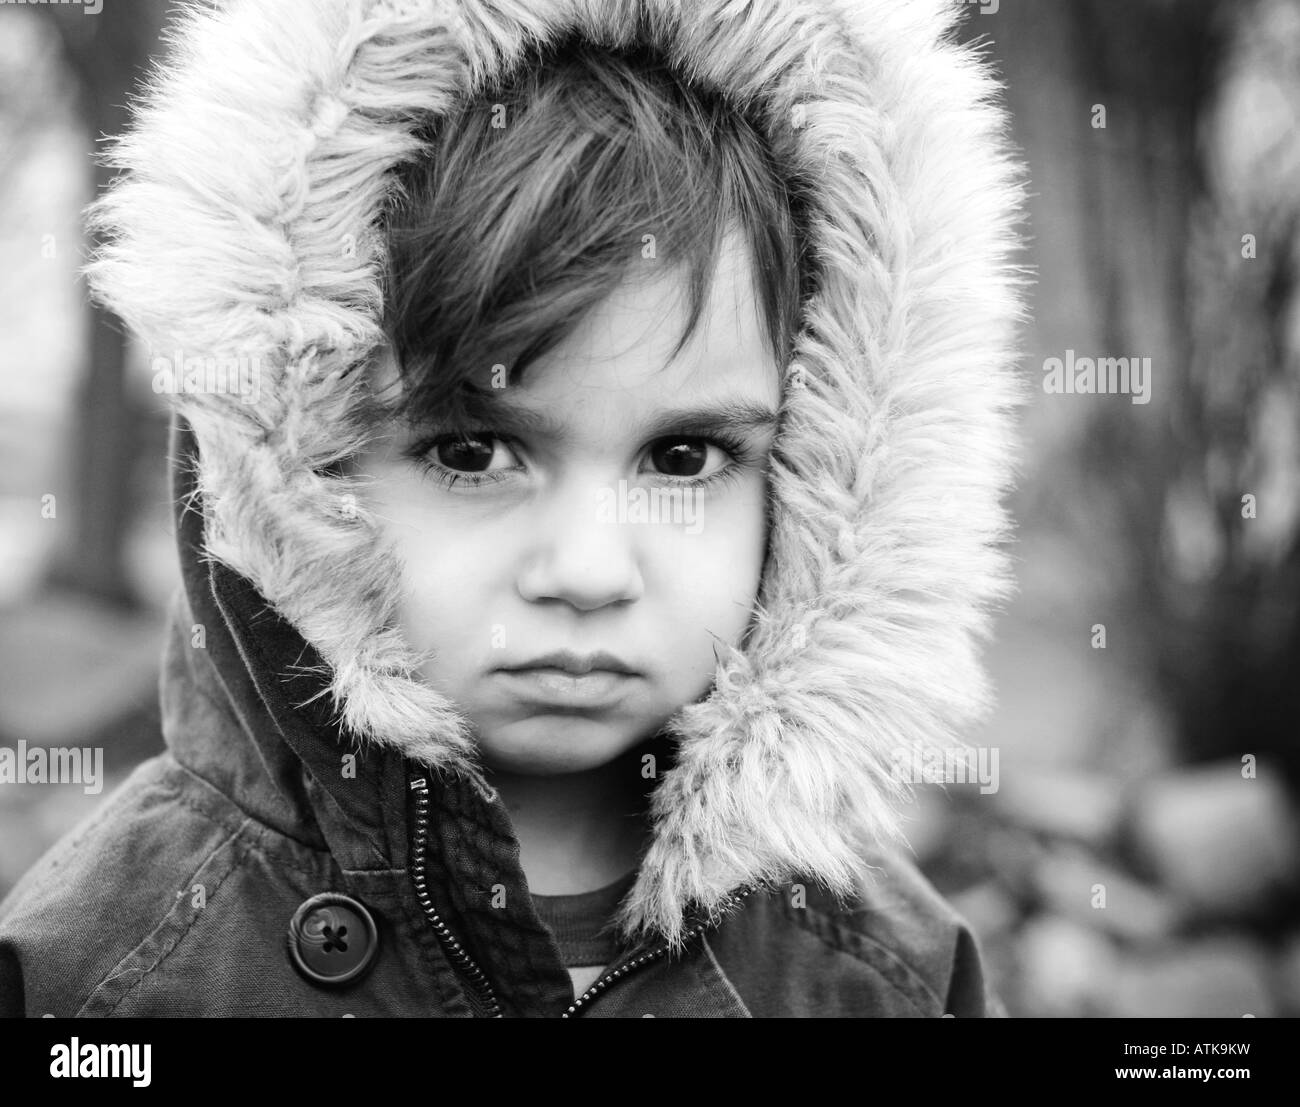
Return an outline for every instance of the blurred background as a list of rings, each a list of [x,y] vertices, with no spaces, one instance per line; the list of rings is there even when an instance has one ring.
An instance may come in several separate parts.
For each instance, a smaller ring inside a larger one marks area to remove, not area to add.
[[[1300,122],[1300,0],[989,0],[969,5],[963,35],[983,41],[1004,76],[1015,136],[1032,175],[1027,263],[1038,271],[1023,365],[1032,396],[1024,415],[1024,475],[1013,502],[1019,594],[999,618],[989,661],[1001,702],[972,744],[998,753],[1000,787],[990,795],[969,784],[922,786],[908,826],[921,867],[976,928],[1010,1013],[1025,1016],[1300,1015]],[[80,232],[80,212],[107,180],[91,159],[101,139],[124,128],[129,92],[155,54],[170,6],[160,0],[108,0],[93,19],[79,5],[0,6],[0,746],[103,746],[107,782],[98,796],[75,784],[0,788],[0,897],[60,834],[94,809],[140,760],[160,750],[156,688],[164,603],[178,581],[165,479],[166,414],[143,357],[113,318],[89,306],[78,271],[91,245]],[[1151,358],[1151,398],[1046,393],[1045,361],[1074,356]]]

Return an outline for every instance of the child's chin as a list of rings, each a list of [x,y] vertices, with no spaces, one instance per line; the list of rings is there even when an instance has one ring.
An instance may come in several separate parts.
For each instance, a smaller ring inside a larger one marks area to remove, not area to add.
[[[498,730],[479,730],[479,745],[484,764],[491,770],[530,775],[556,775],[594,770],[605,766],[638,743],[639,734],[625,727],[581,717],[555,715],[528,719],[510,724]]]

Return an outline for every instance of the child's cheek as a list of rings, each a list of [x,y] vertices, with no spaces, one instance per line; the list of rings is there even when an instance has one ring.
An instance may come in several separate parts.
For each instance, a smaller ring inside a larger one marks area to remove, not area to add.
[[[736,643],[749,621],[758,589],[766,538],[765,507],[762,485],[757,480],[732,492],[705,498],[695,519],[665,531],[660,547],[659,580],[663,589],[664,606],[681,626],[691,626],[707,645],[714,635]]]
[[[501,549],[481,523],[444,494],[440,496],[418,472],[413,476],[398,471],[386,474],[387,480],[376,482],[371,505],[379,521],[381,533],[391,542],[400,560],[403,594],[399,617],[407,641],[417,650],[435,650],[442,655],[473,646],[480,638],[485,643],[490,633],[483,593],[488,576],[493,570],[493,551]]]

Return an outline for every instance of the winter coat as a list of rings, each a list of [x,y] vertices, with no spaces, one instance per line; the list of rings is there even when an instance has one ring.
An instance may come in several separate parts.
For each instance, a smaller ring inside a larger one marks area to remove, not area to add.
[[[0,1013],[70,1015],[982,1015],[997,1012],[970,929],[914,868],[900,844],[900,751],[951,748],[989,705],[978,653],[992,603],[1007,593],[1002,498],[1010,480],[1018,279],[1009,261],[1021,188],[992,79],[977,55],[951,41],[960,3],[706,0],[280,0],[189,12],[117,158],[127,172],[93,212],[108,241],[89,271],[95,289],[153,349],[258,354],[259,394],[177,393],[172,463],[183,586],[174,603],[161,685],[166,752],[141,766],[87,823],[54,847],[0,906]],[[651,799],[652,840],[618,917],[624,952],[583,996],[575,996],[554,938],[532,907],[511,826],[453,706],[419,676],[414,653],[392,629],[400,568],[331,461],[358,446],[345,412],[355,378],[380,345],[385,175],[416,148],[415,124],[537,42],[575,30],[597,42],[645,41],[763,115],[774,150],[813,181],[818,288],[785,383],[779,465],[771,476],[771,545],[753,634],[720,664],[712,694],[682,711]],[[769,751],[762,760],[738,754],[753,741]]]

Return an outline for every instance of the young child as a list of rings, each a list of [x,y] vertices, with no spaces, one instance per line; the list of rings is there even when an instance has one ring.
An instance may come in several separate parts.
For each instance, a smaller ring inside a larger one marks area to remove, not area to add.
[[[0,1011],[11,1015],[978,1016],[998,1013],[972,933],[899,848],[905,755],[956,744],[988,699],[976,654],[990,602],[1001,596],[1018,283],[1009,261],[1021,188],[983,64],[951,39],[960,4],[527,0],[517,4],[283,0],[190,12],[117,160],[128,171],[93,214],[108,240],[89,272],[97,291],[149,344],[157,389],[175,393],[172,469],[182,573],[160,685],[167,752],[141,766],[93,818],[55,847],[0,906]]]

